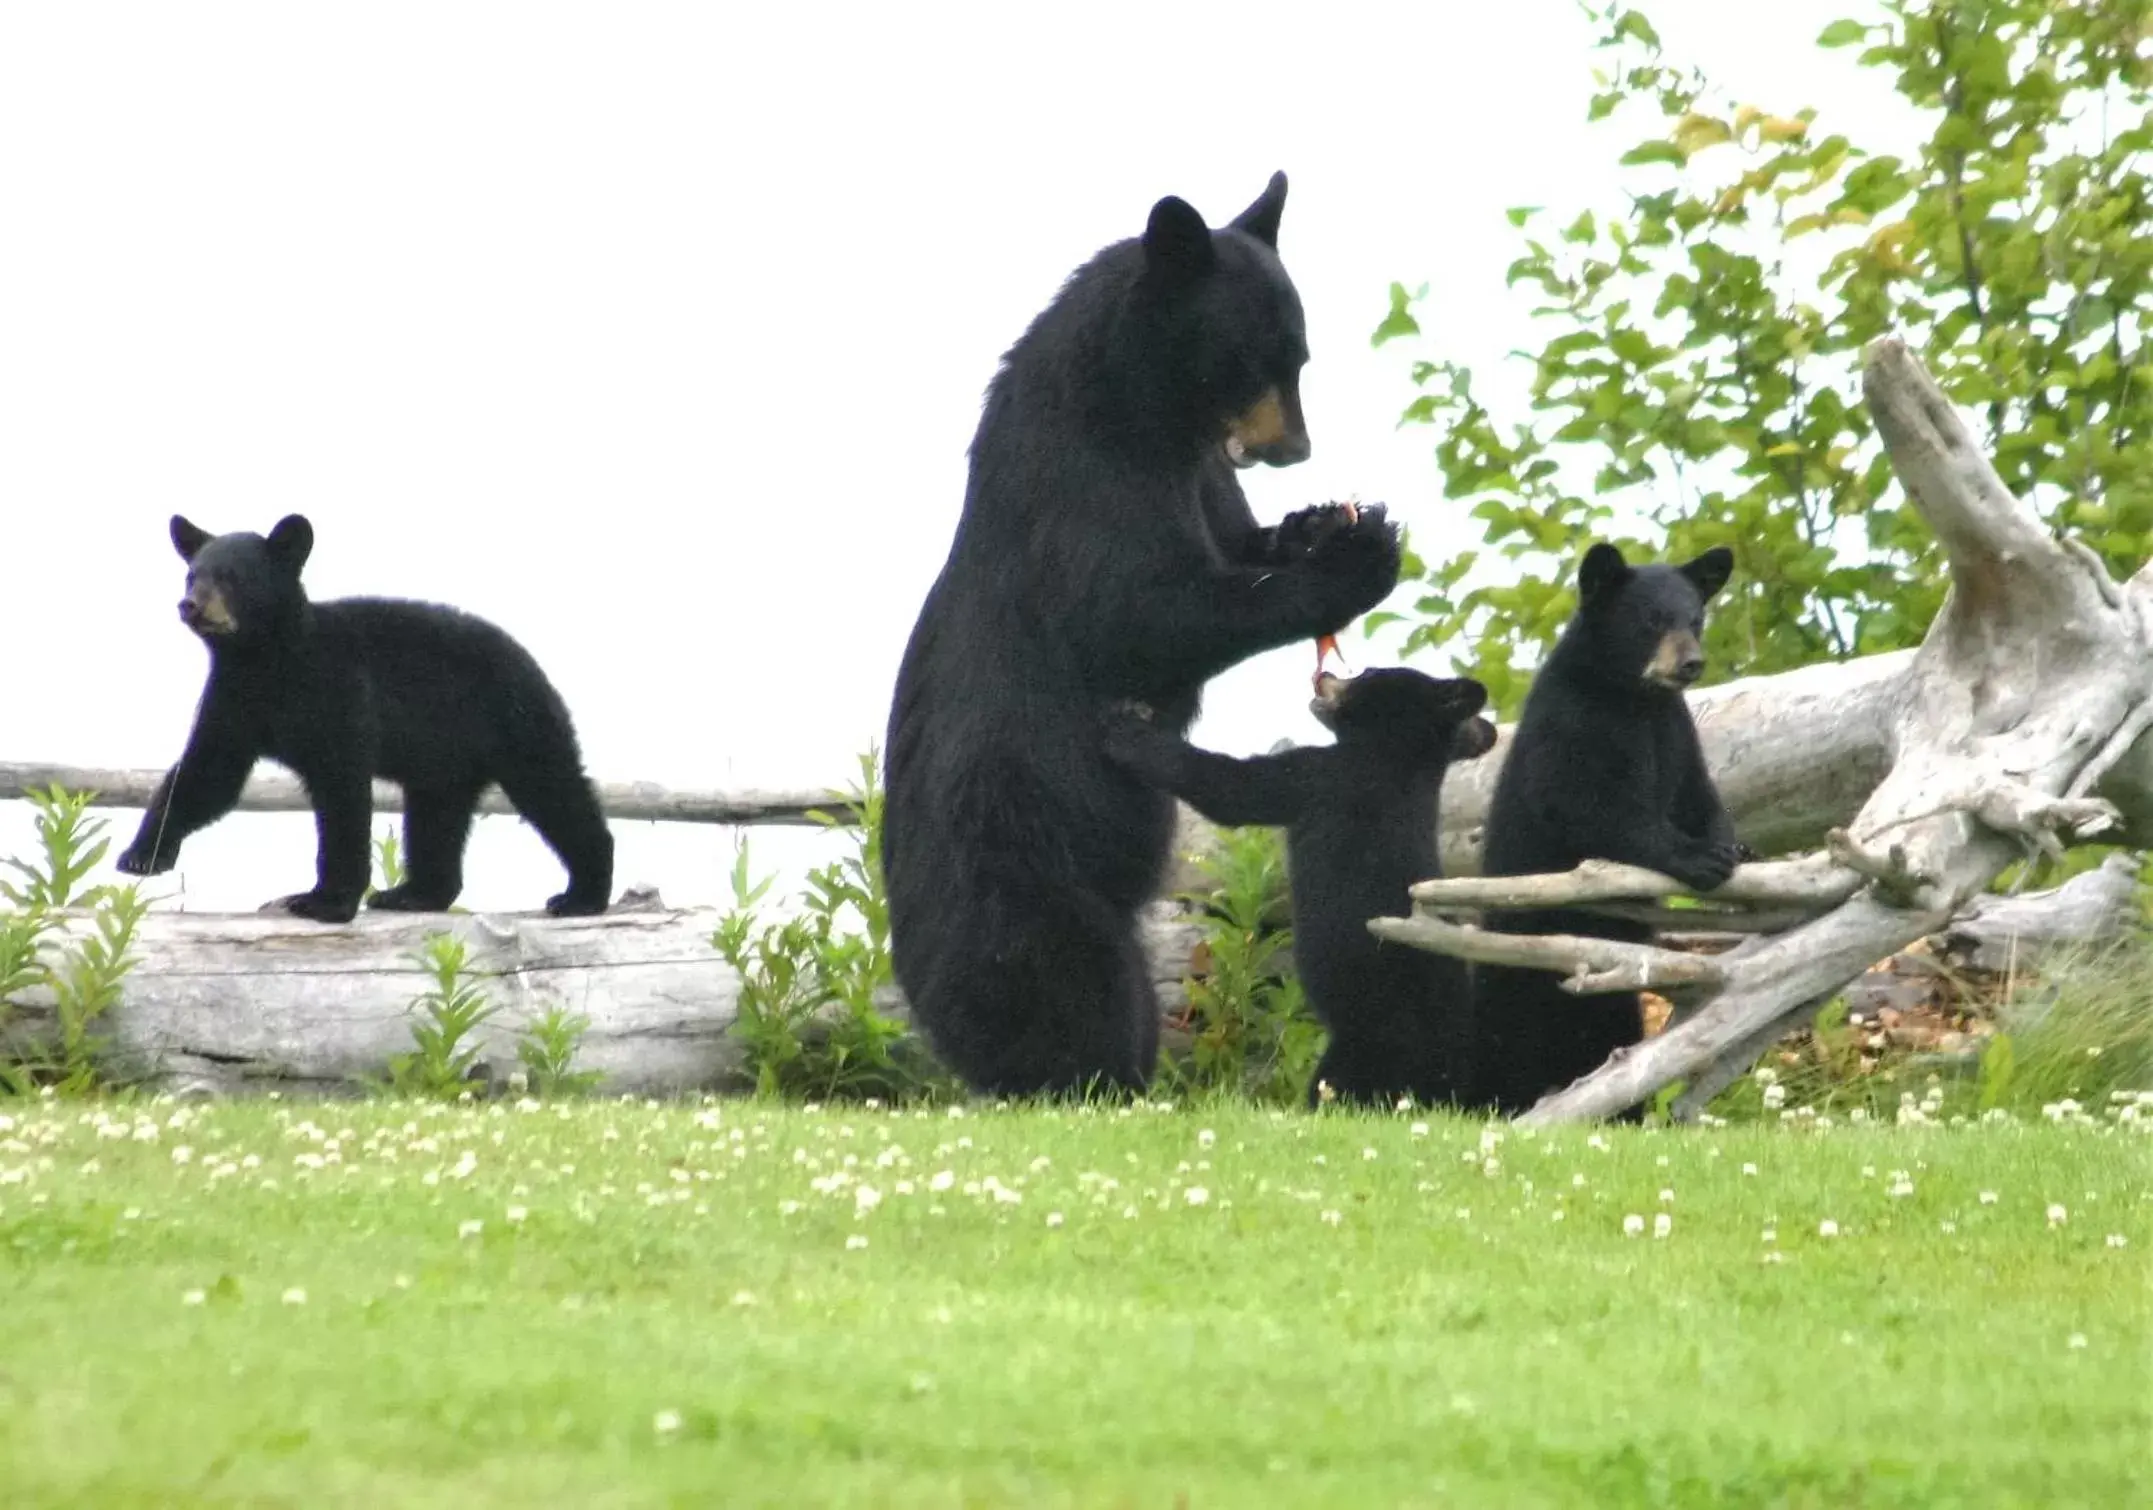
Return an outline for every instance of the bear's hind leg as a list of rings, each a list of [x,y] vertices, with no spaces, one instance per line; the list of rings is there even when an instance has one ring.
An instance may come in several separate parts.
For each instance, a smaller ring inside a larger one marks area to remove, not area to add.
[[[577,766],[562,770],[522,769],[502,772],[499,783],[511,803],[555,853],[568,872],[568,888],[548,900],[545,911],[556,917],[599,915],[605,912],[611,899],[615,843],[591,784]]]
[[[915,1008],[939,1056],[979,1093],[1003,1096],[1080,1096],[1144,1091],[1157,1064],[1160,1010],[1132,919],[1095,895],[1065,893],[1016,903],[1005,893],[968,906],[962,897],[946,896],[939,905],[948,924],[939,968],[926,972],[915,993]]]
[[[406,787],[404,822],[404,881],[371,897],[366,905],[379,911],[446,912],[460,895],[463,883],[463,857],[479,790],[468,785],[423,786],[414,784]]]

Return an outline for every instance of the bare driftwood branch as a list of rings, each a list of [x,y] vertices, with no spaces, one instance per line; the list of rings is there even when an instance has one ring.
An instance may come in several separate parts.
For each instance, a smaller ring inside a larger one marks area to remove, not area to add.
[[[653,898],[593,918],[551,919],[536,913],[448,914],[363,913],[350,925],[322,926],[272,914],[149,913],[142,921],[120,1002],[98,1021],[109,1072],[121,1079],[174,1089],[228,1092],[246,1089],[341,1091],[384,1074],[391,1055],[411,1050],[411,1003],[431,984],[412,958],[433,932],[463,938],[472,968],[499,1013],[478,1030],[488,1077],[498,1084],[518,1068],[514,1038],[534,1019],[557,1005],[590,1019],[575,1067],[602,1072],[601,1092],[649,1094],[748,1088],[753,1082],[734,1034],[740,983],[709,942],[720,915],[712,909],[667,910]],[[1147,913],[1142,936],[1163,1007],[1169,1015],[1186,1006],[1181,987],[1201,932],[1190,919],[1163,904]],[[58,1034],[49,998],[28,992],[1,1012],[0,1049],[53,1044]],[[895,1018],[907,1016],[902,996],[892,989],[880,1004]],[[67,927],[81,937],[91,925],[76,914]]]
[[[2109,579],[2094,554],[2061,546],[2003,484],[1941,392],[1900,340],[1874,342],[1866,357],[1864,392],[1898,477],[1945,547],[1952,587],[1921,646],[1861,717],[1882,716],[1889,767],[1852,817],[1830,825],[1831,859],[1850,880],[1847,899],[1801,927],[1713,959],[1721,977],[1687,1018],[1533,1107],[1524,1120],[1551,1122],[1611,1115],[1686,1077],[1699,1087],[1745,1068],[1763,1047],[1868,967],[1963,913],[2003,868],[2030,848],[2053,850],[2066,830],[2122,829],[2153,807],[2128,785],[2153,771],[2136,751],[2153,718],[2153,568],[2121,586]],[[1777,735],[1796,759],[1823,764],[1809,729],[1789,723]]]
[[[1590,858],[1567,873],[1536,876],[1442,878],[1412,886],[1411,895],[1422,911],[1439,912],[1494,909],[1536,909],[1584,906],[1603,902],[1652,900],[1692,894],[1679,882],[1657,871]],[[1738,867],[1728,881],[1700,899],[1733,907],[1754,905],[1826,911],[1858,889],[1859,880],[1816,857],[1788,861],[1750,863]]]
[[[841,823],[850,823],[846,793],[834,790],[768,791],[677,791],[647,782],[597,783],[602,810],[612,819],[721,824],[820,826],[810,814],[820,810]],[[123,808],[147,808],[165,772],[158,770],[78,768],[49,763],[0,763],[0,801],[57,784],[72,791],[96,791],[100,805]],[[264,765],[249,779],[238,806],[243,811],[309,812],[308,798],[296,777]],[[374,809],[378,814],[403,811],[402,790],[391,782],[375,782]],[[503,814],[515,812],[498,789],[490,786],[480,801],[480,812]]]
[[[1571,935],[1522,936],[1495,932],[1420,915],[1409,918],[1380,917],[1368,921],[1368,928],[1376,937],[1482,963],[1543,968],[1565,973],[1562,989],[1580,995],[1639,989],[1667,990],[1719,984],[1723,974],[1713,956],[1684,953],[1649,945]]]

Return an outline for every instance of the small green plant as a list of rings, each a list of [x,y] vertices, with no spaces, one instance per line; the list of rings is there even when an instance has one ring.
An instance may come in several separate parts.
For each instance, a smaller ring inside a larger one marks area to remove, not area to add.
[[[374,838],[373,847],[377,879],[371,888],[371,892],[387,891],[404,883],[407,875],[401,858],[399,837],[392,827],[383,831]]]
[[[1278,922],[1286,891],[1283,842],[1275,830],[1248,828],[1221,831],[1219,846],[1198,862],[1214,886],[1187,896],[1200,907],[1208,969],[1185,982],[1190,1039],[1186,1062],[1162,1052],[1161,1079],[1184,1095],[1217,1092],[1246,1095],[1261,1102],[1294,1104],[1303,1096],[1324,1041],[1323,1030],[1310,1011],[1297,978],[1283,966],[1292,933]]]
[[[105,856],[110,842],[103,834],[107,821],[87,815],[96,793],[69,793],[55,783],[49,790],[25,792],[25,798],[38,810],[35,824],[42,852],[42,864],[11,857],[0,862],[0,867],[20,875],[20,883],[0,880],[0,893],[15,909],[46,910],[68,907],[75,899],[76,887]],[[92,888],[82,896],[82,902],[93,904],[95,895],[110,888]]]
[[[573,1065],[590,1020],[556,1004],[531,1022],[517,1037],[516,1051],[531,1092],[544,1096],[567,1096],[587,1093],[603,1078],[599,1072],[574,1070]]]
[[[89,815],[96,793],[71,793],[56,785],[45,791],[25,794],[37,811],[35,822],[41,854],[35,861],[9,857],[0,866],[19,879],[0,882],[7,909],[0,912],[0,1038],[5,1038],[7,1058],[0,1062],[0,1086],[20,1094],[43,1086],[72,1094],[97,1088],[103,1041],[94,1024],[119,1001],[122,982],[136,962],[132,946],[148,904],[133,885],[83,887],[81,883],[108,852],[107,820]],[[7,1032],[24,993],[36,990],[50,994],[55,1032],[22,1038]],[[72,930],[58,914],[64,909],[87,913],[88,933]]]
[[[451,1100],[472,1089],[473,1074],[482,1050],[474,1040],[475,1031],[499,1009],[486,999],[469,966],[464,942],[451,933],[430,934],[413,959],[432,979],[432,988],[413,1001],[412,1051],[391,1057],[387,1085],[398,1094]]]
[[[48,983],[53,993],[60,1033],[57,1058],[44,1065],[43,1082],[66,1094],[94,1090],[100,1082],[96,1067],[106,1042],[92,1028],[120,999],[122,982],[135,963],[132,948],[138,926],[149,905],[132,886],[97,889],[97,902],[90,917],[93,932],[63,949],[48,971]]]
[[[861,779],[849,804],[851,851],[841,859],[811,872],[798,915],[766,922],[760,912],[773,880],[753,880],[748,846],[739,843],[731,875],[733,905],[713,936],[713,944],[740,977],[737,1026],[759,1094],[776,1096],[914,1098],[938,1088],[941,1078],[909,1045],[905,1025],[881,1011],[876,998],[893,983],[889,946],[888,902],[880,862],[884,800],[874,750],[861,757]],[[840,821],[828,813],[815,813],[816,821],[834,829]]]

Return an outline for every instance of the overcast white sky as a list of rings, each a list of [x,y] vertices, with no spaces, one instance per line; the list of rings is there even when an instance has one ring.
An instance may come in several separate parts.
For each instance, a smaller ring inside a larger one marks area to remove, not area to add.
[[[317,598],[361,592],[446,600],[497,621],[531,648],[571,704],[594,775],[695,787],[841,784],[882,727],[902,642],[954,528],[980,396],[1000,354],[1072,267],[1176,192],[1221,223],[1282,167],[1292,176],[1280,247],[1307,305],[1313,359],[1303,382],[1314,460],[1246,477],[1259,516],[1346,494],[1390,503],[1425,555],[1464,548],[1478,533],[1440,493],[1427,429],[1395,430],[1410,360],[1433,349],[1487,371],[1536,335],[1502,277],[1518,246],[1504,207],[1605,205],[1628,133],[1586,127],[1592,30],[1571,0],[1467,4],[706,5],[433,4],[6,6],[0,26],[0,566],[9,661],[0,759],[163,767],[182,747],[207,659],[174,615],[182,578],[163,523],[174,510],[213,530],[259,529],[300,510],[318,532],[306,583]],[[1906,116],[1884,85],[1811,41],[1861,0],[1661,0],[1647,7],[1671,51],[1766,107],[1818,106],[1859,139],[1904,140]],[[236,815],[191,841],[170,883],[192,908],[244,908],[311,883],[312,825],[304,816]],[[1196,738],[1235,753],[1321,735],[1305,711],[1306,647],[1253,660],[1214,684]],[[675,902],[721,901],[730,830],[620,823],[617,885],[650,880]],[[528,828],[494,817],[474,837],[466,904],[528,909],[559,887],[559,868]],[[1390,280],[1431,283],[1430,346],[1369,348]],[[796,867],[829,853],[821,837],[757,830],[757,854]],[[28,848],[29,808],[0,802],[0,855]]]

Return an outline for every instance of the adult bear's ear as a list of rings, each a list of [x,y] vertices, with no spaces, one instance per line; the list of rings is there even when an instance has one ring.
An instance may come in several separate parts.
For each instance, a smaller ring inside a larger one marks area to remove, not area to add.
[[[177,553],[184,561],[191,562],[203,546],[213,538],[209,532],[201,529],[183,516],[176,514],[170,518],[170,537]]]
[[[1579,569],[1578,584],[1581,601],[1589,602],[1626,582],[1633,573],[1616,546],[1604,542],[1595,544],[1587,553]]]
[[[292,574],[297,575],[310,555],[314,539],[310,523],[304,516],[293,514],[281,519],[268,534],[267,543],[272,556]]]
[[[1152,210],[1142,240],[1148,270],[1173,282],[1190,281],[1211,270],[1216,256],[1210,232],[1201,215],[1185,201],[1172,195],[1159,200]]]
[[[1715,547],[1681,566],[1679,570],[1696,587],[1702,599],[1709,600],[1722,588],[1730,577],[1734,562],[1732,551],[1727,547]]]
[[[1282,211],[1287,189],[1287,176],[1281,170],[1272,175],[1265,190],[1254,202],[1231,222],[1232,228],[1245,232],[1275,250]]]

